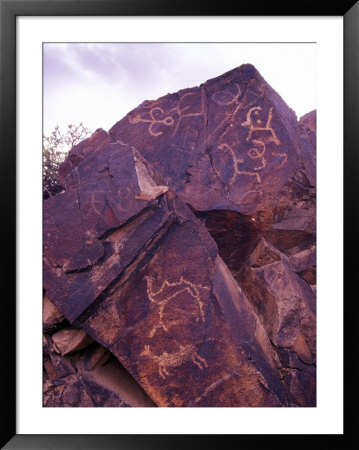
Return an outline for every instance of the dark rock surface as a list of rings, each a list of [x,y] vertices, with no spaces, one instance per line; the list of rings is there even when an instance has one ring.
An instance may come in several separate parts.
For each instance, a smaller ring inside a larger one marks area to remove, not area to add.
[[[99,130],[72,149],[60,170],[60,179],[66,190],[44,202],[44,406],[315,406],[316,402],[316,257],[316,143],[315,112],[309,113],[298,122],[294,113],[251,65],[243,65],[198,87],[171,94],[154,101],[146,101],[113,126],[109,133]]]

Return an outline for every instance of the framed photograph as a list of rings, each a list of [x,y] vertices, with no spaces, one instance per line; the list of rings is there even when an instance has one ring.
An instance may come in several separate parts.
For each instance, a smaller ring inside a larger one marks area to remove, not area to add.
[[[281,438],[344,438],[343,259],[344,178],[348,203],[357,161],[348,148],[355,148],[358,113],[357,51],[358,5],[353,2],[315,10],[306,3],[290,11],[287,4],[276,4],[274,9],[265,4],[214,7],[155,1],[22,2],[1,0],[1,131],[2,181],[7,200],[3,250],[11,262],[3,270],[6,286],[3,334],[3,407],[6,411],[1,444],[10,448],[195,448],[205,440],[214,446]]]

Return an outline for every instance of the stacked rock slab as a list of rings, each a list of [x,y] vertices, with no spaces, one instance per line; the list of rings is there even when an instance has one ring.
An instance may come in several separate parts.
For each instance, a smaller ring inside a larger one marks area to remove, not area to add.
[[[44,286],[47,309],[45,340],[46,385],[44,404],[51,406],[315,406],[316,326],[315,301],[315,113],[309,113],[299,123],[294,113],[251,65],[243,65],[200,86],[143,103],[117,123],[108,133],[101,129],[72,149],[60,169],[60,179],[66,190],[44,202]],[[85,389],[77,392],[76,403],[68,393],[77,382]],[[62,377],[56,372],[56,365],[67,368]],[[95,355],[85,356],[89,345]],[[126,378],[126,383],[112,381]],[[66,380],[57,386],[59,377]]]

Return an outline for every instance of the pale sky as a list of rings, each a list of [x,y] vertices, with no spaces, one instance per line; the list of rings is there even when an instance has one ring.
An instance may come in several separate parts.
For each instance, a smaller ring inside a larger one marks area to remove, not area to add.
[[[101,127],[107,130],[129,112],[145,100],[153,100],[168,93],[174,93],[181,89],[196,86],[245,63],[252,63],[264,78],[296,113],[298,118],[316,108],[316,44],[251,44],[247,43],[219,44],[205,44],[101,43],[53,43],[43,45],[43,74],[44,134],[48,136],[57,124],[64,131],[69,123],[78,124],[82,121],[92,132]]]

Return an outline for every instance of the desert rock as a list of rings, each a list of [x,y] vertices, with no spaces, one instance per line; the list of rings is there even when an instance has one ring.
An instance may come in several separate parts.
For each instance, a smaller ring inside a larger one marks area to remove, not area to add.
[[[316,406],[316,320],[315,279],[316,259],[316,142],[315,111],[298,121],[295,114],[252,65],[246,64],[201,85],[143,103],[119,121],[107,132],[101,129],[72,149],[58,174],[65,190],[44,202],[44,288],[48,299],[66,320],[58,331],[49,326],[51,320],[44,316],[44,355],[45,385],[44,404],[48,406],[184,406],[191,407],[238,406]]]

